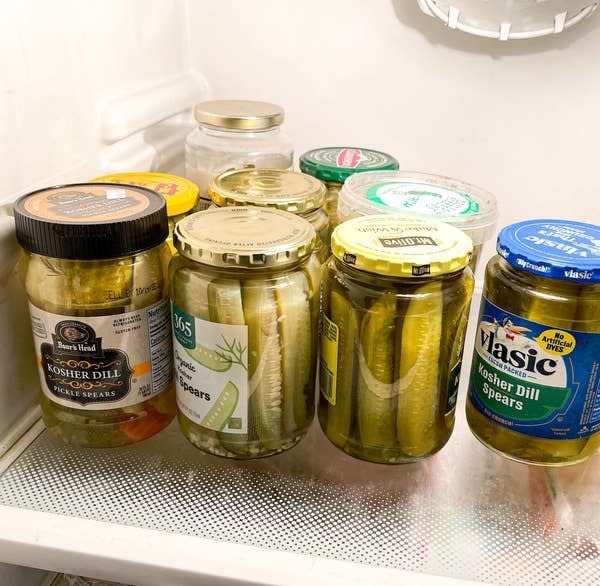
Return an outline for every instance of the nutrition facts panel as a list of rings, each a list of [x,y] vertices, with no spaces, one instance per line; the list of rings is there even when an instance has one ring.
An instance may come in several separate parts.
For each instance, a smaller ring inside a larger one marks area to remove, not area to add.
[[[152,394],[155,394],[165,389],[171,379],[172,375],[171,361],[172,359],[172,350],[170,308],[168,301],[164,300],[147,309],[150,353],[152,368]]]

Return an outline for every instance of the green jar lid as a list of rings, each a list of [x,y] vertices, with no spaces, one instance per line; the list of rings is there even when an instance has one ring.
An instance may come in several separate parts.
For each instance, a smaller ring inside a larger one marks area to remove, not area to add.
[[[359,172],[383,170],[396,170],[399,166],[398,161],[389,154],[375,150],[351,147],[326,147],[311,150],[304,153],[300,158],[300,168],[302,172],[313,176],[320,180],[342,183],[350,176]]]

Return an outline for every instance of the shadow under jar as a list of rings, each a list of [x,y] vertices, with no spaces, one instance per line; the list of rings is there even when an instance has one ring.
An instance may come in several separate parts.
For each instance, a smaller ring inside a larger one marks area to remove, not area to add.
[[[468,265],[472,249],[471,240],[458,229],[432,220],[386,216],[363,216],[338,225],[332,236],[333,254],[323,267],[322,284],[322,328],[320,352],[320,383],[319,418],[322,429],[333,444],[353,456],[374,462],[391,464],[409,462],[424,458],[440,450],[450,437],[453,427],[466,323],[473,289],[473,277]]]
[[[194,214],[176,224],[175,241],[179,253],[170,263],[178,417],[182,432],[190,442],[204,451],[220,456],[245,459],[271,455],[291,448],[304,436],[314,416],[320,264],[312,253],[316,236],[309,222],[288,212],[256,207],[213,208]]]
[[[580,462],[591,456],[600,444],[600,226],[573,221],[541,219],[521,222],[507,226],[498,234],[497,253],[487,264],[466,409],[467,420],[473,434],[490,449],[512,459],[532,464],[558,466]]]
[[[121,446],[148,438],[166,427],[175,414],[167,272],[170,251],[165,241],[168,231],[165,203],[161,196],[145,188],[115,184],[96,183],[68,185],[40,190],[22,197],[15,204],[16,239],[25,251],[21,268],[27,293],[41,385],[40,398],[44,422],[51,433],[72,444],[89,447]]]

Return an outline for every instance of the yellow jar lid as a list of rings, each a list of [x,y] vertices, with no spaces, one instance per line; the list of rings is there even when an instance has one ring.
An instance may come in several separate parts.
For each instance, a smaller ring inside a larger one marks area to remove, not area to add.
[[[170,174],[154,172],[127,172],[106,175],[93,179],[92,182],[104,182],[128,184],[141,186],[154,191],[162,195],[165,199],[167,207],[167,215],[170,217],[179,215],[187,212],[192,209],[197,200],[198,194],[198,187],[191,181],[185,178]]]
[[[322,182],[311,176],[302,173],[278,169],[248,168],[228,171],[216,177],[208,187],[208,195],[217,206],[222,207],[252,205],[250,206],[270,207],[294,213],[300,214],[312,211],[323,206],[326,198],[326,188]]]
[[[438,221],[421,218],[387,215],[361,216],[338,225],[333,232],[331,239],[331,246],[334,256],[346,265],[371,273],[385,276],[408,277],[424,277],[448,274],[462,269],[469,264],[473,248],[472,240],[459,229]]]

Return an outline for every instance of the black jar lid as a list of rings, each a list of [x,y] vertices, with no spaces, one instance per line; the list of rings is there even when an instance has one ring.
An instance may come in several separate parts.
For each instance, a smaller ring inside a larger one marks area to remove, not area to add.
[[[110,183],[77,183],[41,189],[20,197],[15,203],[14,210],[17,242],[27,251],[49,257],[82,260],[107,259],[130,255],[157,246],[165,240],[168,234],[168,218],[164,198],[151,190],[136,186]]]

